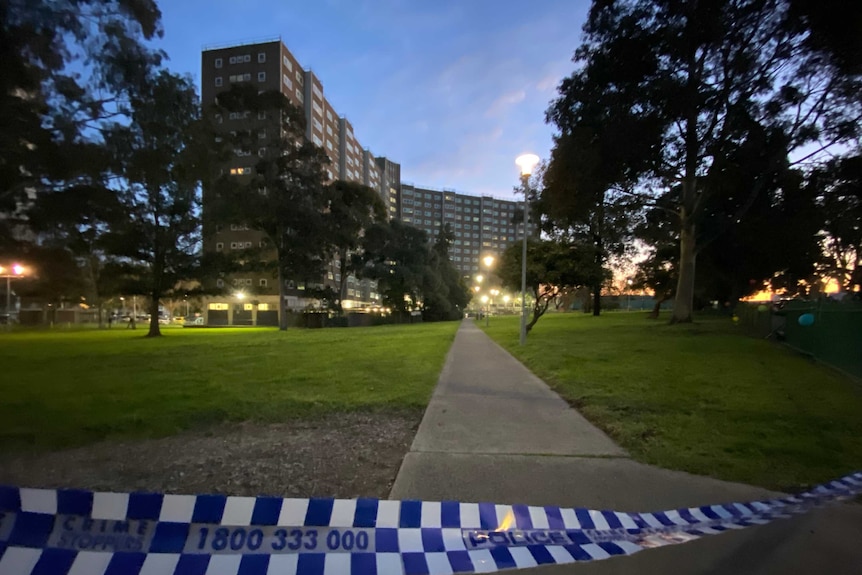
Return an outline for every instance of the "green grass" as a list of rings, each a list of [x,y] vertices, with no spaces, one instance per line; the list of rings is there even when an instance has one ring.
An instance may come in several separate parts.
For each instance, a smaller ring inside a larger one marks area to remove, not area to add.
[[[82,445],[107,438],[159,437],[197,426],[227,421],[279,422],[348,410],[403,409],[421,410],[427,404],[458,326],[456,322],[434,324],[364,328],[278,331],[271,329],[170,329],[163,338],[145,340],[143,330],[0,333],[0,452],[38,451]]]
[[[834,371],[769,342],[742,336],[727,319],[708,318],[691,325],[669,326],[665,320],[649,321],[640,313],[616,313],[596,318],[579,314],[552,314],[541,319],[529,336],[526,348],[518,347],[518,318],[493,318],[488,333],[640,461],[679,470],[779,489],[794,489],[862,469],[862,386]]]

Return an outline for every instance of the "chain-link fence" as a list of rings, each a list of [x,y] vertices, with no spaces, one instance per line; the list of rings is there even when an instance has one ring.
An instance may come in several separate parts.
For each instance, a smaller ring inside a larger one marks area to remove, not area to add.
[[[780,341],[793,348],[811,355],[820,361],[829,364],[862,379],[862,301],[856,300],[837,301],[824,298],[815,301],[791,300],[769,304],[739,304],[736,311],[740,324],[751,336],[766,337]]]

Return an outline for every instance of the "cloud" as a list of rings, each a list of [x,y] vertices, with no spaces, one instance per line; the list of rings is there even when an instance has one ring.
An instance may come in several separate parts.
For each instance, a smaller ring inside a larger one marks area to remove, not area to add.
[[[503,94],[493,101],[491,105],[485,113],[485,117],[492,117],[497,116],[504,112],[508,108],[524,101],[527,95],[525,90],[521,89],[509,92]]]
[[[536,90],[540,92],[548,92],[555,91],[557,87],[562,79],[561,75],[557,73],[550,73],[540,79],[535,86]]]

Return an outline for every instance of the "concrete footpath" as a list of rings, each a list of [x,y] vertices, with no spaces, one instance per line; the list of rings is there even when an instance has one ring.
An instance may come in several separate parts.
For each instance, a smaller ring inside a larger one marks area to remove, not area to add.
[[[624,451],[562,400],[557,394],[481,331],[472,320],[465,320],[459,329],[436,388],[413,443],[400,468],[389,498],[548,505],[642,512],[764,498],[777,495],[763,489],[643,465],[630,460]],[[567,573],[592,574],[807,574],[811,573],[862,574],[862,504],[843,504],[791,519],[709,537],[681,545],[643,551],[635,555],[588,563],[535,568],[525,572],[548,575]]]

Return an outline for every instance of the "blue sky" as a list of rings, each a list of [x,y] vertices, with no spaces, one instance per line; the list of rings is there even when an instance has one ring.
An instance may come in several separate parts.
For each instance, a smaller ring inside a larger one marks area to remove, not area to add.
[[[349,118],[362,146],[402,164],[402,180],[422,185],[511,199],[519,175],[513,158],[527,151],[547,158],[553,129],[544,123],[544,114],[560,80],[573,70],[571,60],[589,4],[588,0],[536,0],[532,2],[506,0],[175,0],[161,0],[165,38],[158,43],[170,56],[169,68],[200,78],[200,52],[204,46],[280,37],[303,65],[314,70],[323,83],[325,95],[340,114]]]

